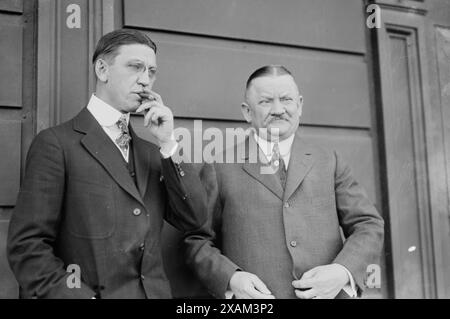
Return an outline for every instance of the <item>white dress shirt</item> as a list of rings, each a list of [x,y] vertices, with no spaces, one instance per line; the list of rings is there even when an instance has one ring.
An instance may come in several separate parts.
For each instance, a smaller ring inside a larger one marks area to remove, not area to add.
[[[278,142],[280,154],[285,164],[286,170],[288,169],[289,162],[291,154],[291,148],[294,140],[295,134],[292,134],[291,136],[283,140]],[[267,159],[269,163],[273,154],[272,154],[275,143],[266,140],[260,137],[254,131],[254,137],[259,147]],[[350,283],[346,285],[343,289],[350,297],[356,297],[357,295],[355,284],[354,280],[351,274],[346,267],[342,266],[348,275]]]
[[[286,169],[288,169],[289,162],[291,154],[291,148],[294,140],[295,134],[292,134],[291,136],[283,140],[278,142],[280,153],[280,155],[284,162]],[[273,148],[275,143],[266,140],[260,137],[254,132],[254,137],[259,147],[267,159],[268,162],[270,162],[273,155]]]
[[[129,156],[129,147],[127,150],[123,150],[116,142],[116,140],[122,133],[116,123],[120,118],[124,114],[119,111],[93,94],[88,104],[87,108],[101,126],[105,132],[110,138],[114,143],[121,153],[126,162],[128,162]],[[127,125],[129,125],[130,115],[129,113],[125,113]]]

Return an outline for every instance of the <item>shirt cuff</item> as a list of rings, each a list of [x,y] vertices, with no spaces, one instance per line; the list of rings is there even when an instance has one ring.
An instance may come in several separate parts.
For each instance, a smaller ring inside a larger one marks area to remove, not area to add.
[[[177,142],[175,142],[174,146],[168,151],[163,151],[162,147],[160,151],[160,152],[164,159],[166,159],[173,156],[176,152],[179,146]]]
[[[160,149],[159,150],[161,154],[164,159],[171,157],[175,154],[178,148],[178,143],[175,138],[175,136],[172,131],[172,135],[170,139],[170,142],[165,145],[161,145]]]
[[[232,299],[234,297],[234,293],[230,290],[227,290],[225,293],[225,299]]]
[[[349,279],[349,283],[345,286],[344,285],[343,289],[351,298],[355,298],[357,297],[357,293],[356,289],[355,282],[352,275],[348,269],[345,266],[341,265],[339,266],[342,266],[348,275]]]

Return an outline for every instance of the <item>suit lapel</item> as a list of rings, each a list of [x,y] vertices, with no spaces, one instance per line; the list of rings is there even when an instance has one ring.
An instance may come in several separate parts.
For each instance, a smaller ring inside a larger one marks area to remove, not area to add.
[[[245,162],[242,166],[243,170],[245,171],[252,177],[262,184],[273,193],[282,200],[283,198],[283,189],[280,181],[277,174],[272,173],[264,174],[260,173],[268,169],[267,159],[258,146],[252,134],[245,140],[245,157],[244,155]]]
[[[284,196],[284,200],[288,200],[293,194],[299,186],[312,167],[314,163],[313,151],[311,147],[307,144],[303,142],[298,130],[294,139],[293,144],[291,148],[291,155],[288,168],[287,174],[287,178]]]
[[[132,138],[134,158],[135,163],[136,177],[139,191],[143,199],[145,195],[146,191],[149,177],[151,171],[150,169],[152,158],[154,161],[154,156],[148,152],[148,147],[146,147],[144,141],[136,135],[130,124],[130,133]]]
[[[144,204],[134,182],[122,160],[117,152],[113,141],[108,136],[88,110],[85,107],[74,120],[74,129],[85,134],[85,136],[81,139],[81,143],[86,149],[105,169],[117,183],[121,187],[131,195],[143,205]]]

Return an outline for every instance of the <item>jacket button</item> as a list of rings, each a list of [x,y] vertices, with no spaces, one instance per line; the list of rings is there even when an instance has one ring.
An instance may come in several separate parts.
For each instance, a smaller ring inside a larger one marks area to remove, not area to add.
[[[290,206],[289,202],[286,202],[284,205],[285,208],[289,208]]]
[[[296,247],[297,246],[297,242],[294,240],[290,242],[290,244],[292,247]]]
[[[141,280],[144,280],[145,278],[145,276],[144,275],[140,275]]]
[[[139,216],[141,214],[141,210],[138,208],[137,208],[133,210],[133,214],[136,216]]]
[[[180,176],[184,177],[185,176],[185,172],[184,171],[180,171]]]
[[[164,178],[164,177],[162,174],[160,177],[160,182],[163,182]]]
[[[141,243],[139,247],[139,248],[142,252],[145,248],[145,243]]]

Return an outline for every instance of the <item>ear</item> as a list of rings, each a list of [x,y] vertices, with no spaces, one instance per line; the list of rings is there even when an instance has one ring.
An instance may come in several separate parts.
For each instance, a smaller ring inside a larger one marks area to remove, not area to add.
[[[108,82],[109,72],[109,67],[105,60],[101,59],[98,59],[95,64],[95,72],[98,80],[101,82],[107,83]]]
[[[241,111],[245,119],[248,123],[250,123],[252,122],[251,109],[249,105],[247,103],[243,102],[241,105]]]
[[[303,104],[303,96],[299,95],[298,104],[298,110],[299,116],[300,118],[302,114]]]

